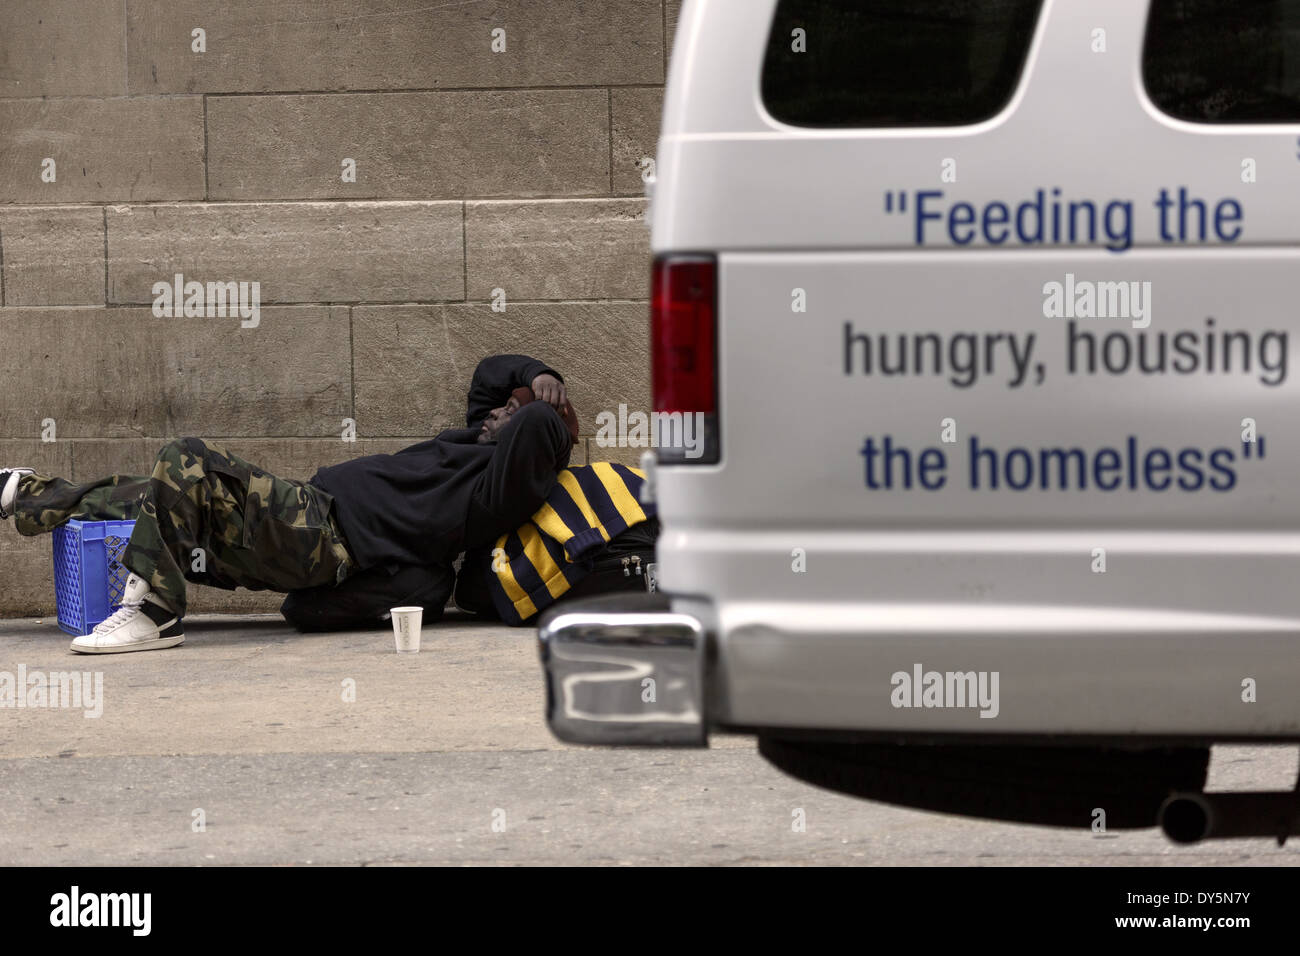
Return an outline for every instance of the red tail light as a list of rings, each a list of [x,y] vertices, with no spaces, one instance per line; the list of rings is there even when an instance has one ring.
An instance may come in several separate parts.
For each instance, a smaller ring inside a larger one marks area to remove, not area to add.
[[[654,261],[651,300],[651,348],[653,405],[657,421],[661,423],[658,460],[667,463],[709,463],[719,461],[717,390],[717,263],[712,256],[667,256]]]

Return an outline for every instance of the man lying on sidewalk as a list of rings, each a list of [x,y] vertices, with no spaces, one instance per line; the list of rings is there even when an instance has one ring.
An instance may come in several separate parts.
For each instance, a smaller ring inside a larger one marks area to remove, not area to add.
[[[470,387],[465,429],[446,429],[435,438],[391,454],[367,456],[322,469],[308,482],[281,479],[198,438],[177,439],[161,448],[151,477],[113,476],[84,484],[38,475],[28,469],[0,470],[0,518],[14,517],[18,532],[27,536],[50,532],[69,520],[136,520],[122,563],[130,571],[120,609],[90,633],[73,639],[72,650],[84,653],[112,653],[169,647],[182,643],[187,580],[219,588],[288,591],[341,582],[354,573],[372,568],[451,563],[464,549],[482,547],[523,522],[541,505],[568,460],[579,428],[560,374],[540,361],[521,355],[498,355],[480,361]]]

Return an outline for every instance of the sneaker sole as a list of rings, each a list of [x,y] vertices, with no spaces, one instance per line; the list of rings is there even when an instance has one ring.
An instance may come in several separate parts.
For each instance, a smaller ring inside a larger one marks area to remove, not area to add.
[[[156,649],[164,649],[182,644],[185,636],[181,634],[151,640],[112,646],[80,646],[74,641],[70,646],[71,651],[84,654],[99,654],[120,653]]]

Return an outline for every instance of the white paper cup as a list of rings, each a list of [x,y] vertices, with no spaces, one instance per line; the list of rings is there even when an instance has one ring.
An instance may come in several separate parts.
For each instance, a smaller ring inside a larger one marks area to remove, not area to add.
[[[416,607],[397,607],[390,610],[395,639],[397,653],[418,653],[420,649],[422,628],[423,607]]]

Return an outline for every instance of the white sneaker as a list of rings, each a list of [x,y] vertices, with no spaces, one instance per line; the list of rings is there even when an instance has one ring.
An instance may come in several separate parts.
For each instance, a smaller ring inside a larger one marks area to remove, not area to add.
[[[183,643],[184,635],[180,619],[160,603],[149,587],[148,582],[132,573],[126,583],[121,608],[87,634],[75,638],[70,645],[72,651],[82,653],[116,653],[172,647]]]
[[[32,469],[22,468],[14,469],[0,469],[0,519],[7,519],[11,515],[18,484],[23,476],[33,474]]]

